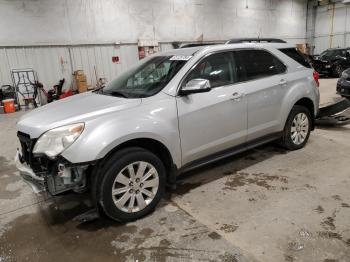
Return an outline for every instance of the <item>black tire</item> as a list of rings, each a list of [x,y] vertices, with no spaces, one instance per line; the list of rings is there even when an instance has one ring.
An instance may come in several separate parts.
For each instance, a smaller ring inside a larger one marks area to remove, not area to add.
[[[164,193],[166,181],[166,170],[161,160],[151,152],[142,148],[134,147],[120,150],[113,154],[107,161],[103,168],[97,171],[100,183],[95,184],[97,190],[92,190],[96,192],[96,200],[106,215],[112,219],[121,222],[127,222],[136,220],[152,212],[161,199]],[[128,165],[138,161],[143,161],[151,164],[157,170],[159,181],[158,189],[152,201],[143,209],[139,211],[128,213],[118,208],[114,202],[112,195],[112,189],[116,178],[120,171]]]
[[[342,73],[344,70],[342,66],[340,65],[336,65],[334,68],[333,75],[336,77],[340,77]]]
[[[306,107],[298,105],[295,105],[292,109],[287,119],[283,133],[283,135],[281,139],[279,144],[283,147],[289,150],[297,150],[303,148],[307,142],[309,138],[311,130],[312,122],[312,120],[310,112]],[[308,121],[308,127],[307,134],[303,142],[299,144],[296,144],[293,140],[291,136],[291,131],[294,118],[300,113],[304,113],[307,117]]]

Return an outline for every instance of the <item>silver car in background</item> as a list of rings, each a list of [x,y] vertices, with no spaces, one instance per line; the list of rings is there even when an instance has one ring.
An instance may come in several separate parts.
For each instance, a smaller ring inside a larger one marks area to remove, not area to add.
[[[318,76],[294,46],[283,43],[242,43],[178,49],[156,54],[139,62],[136,66],[125,72],[102,89],[70,97],[36,109],[22,117],[17,125],[21,147],[16,156],[16,162],[23,178],[38,192],[45,190],[53,195],[69,191],[82,192],[90,189],[93,203],[111,218],[120,221],[132,221],[150,213],[161,199],[167,184],[174,185],[178,174],[271,141],[278,140],[282,146],[290,150],[300,149],[307,143],[319,106]]]

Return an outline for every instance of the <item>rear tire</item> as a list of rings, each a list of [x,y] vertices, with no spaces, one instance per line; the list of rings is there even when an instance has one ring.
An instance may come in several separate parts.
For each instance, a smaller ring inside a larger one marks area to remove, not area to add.
[[[280,145],[285,148],[289,150],[297,150],[303,148],[307,142],[309,138],[311,130],[312,121],[310,112],[305,106],[295,105],[292,109],[287,119],[283,133],[283,135],[280,141]]]
[[[134,147],[120,150],[113,154],[102,169],[98,172],[101,177],[101,183],[97,185],[97,200],[106,215],[114,220],[121,222],[127,222],[136,220],[152,212],[161,199],[164,193],[166,181],[166,170],[161,160],[151,152],[142,148]]]

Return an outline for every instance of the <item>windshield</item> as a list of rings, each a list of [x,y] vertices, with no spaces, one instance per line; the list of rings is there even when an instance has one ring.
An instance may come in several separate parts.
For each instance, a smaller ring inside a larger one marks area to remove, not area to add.
[[[337,56],[337,55],[344,56],[346,52],[345,50],[336,50],[332,49],[334,50],[327,50],[323,51],[320,55],[320,57],[327,58],[331,58]]]
[[[98,92],[109,95],[118,96],[128,98],[140,98],[152,96],[162,90],[184,65],[190,57],[178,56],[155,56],[144,60],[136,66],[128,70],[109,83],[105,88]]]

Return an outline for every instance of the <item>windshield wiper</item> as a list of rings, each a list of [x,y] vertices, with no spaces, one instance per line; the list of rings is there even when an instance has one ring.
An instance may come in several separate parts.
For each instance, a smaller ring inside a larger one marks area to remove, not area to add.
[[[105,92],[103,90],[104,86],[103,86],[101,87],[100,87],[92,91],[92,92],[102,94]]]
[[[107,93],[113,96],[116,96],[126,98],[127,98],[129,97],[125,94],[121,92],[117,91],[114,91]]]

